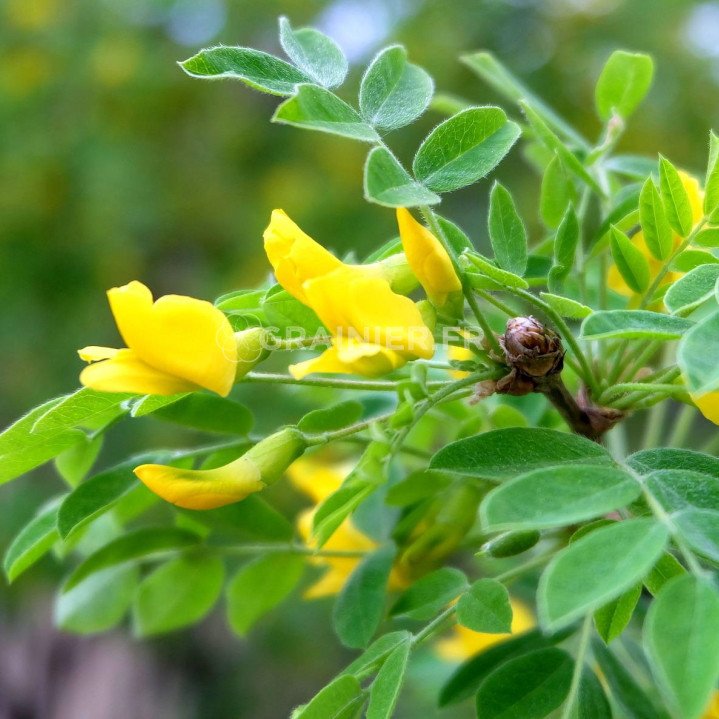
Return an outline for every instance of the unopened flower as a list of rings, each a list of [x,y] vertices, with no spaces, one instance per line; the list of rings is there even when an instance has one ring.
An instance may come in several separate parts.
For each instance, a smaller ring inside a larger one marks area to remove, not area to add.
[[[509,366],[531,377],[543,377],[561,370],[563,362],[564,352],[559,336],[554,332],[531,317],[516,317],[507,321],[505,334],[498,339],[505,353],[505,360]]]
[[[258,492],[278,480],[291,464],[305,451],[307,444],[301,433],[296,428],[286,428],[262,440],[240,457],[227,465],[207,470],[184,469],[171,466],[152,464],[141,465],[134,470],[138,478],[154,493],[169,502],[183,508],[197,510],[212,509],[240,501],[253,493]]]
[[[426,227],[416,220],[406,208],[398,208],[396,212],[402,245],[409,264],[432,303],[441,308],[461,296],[462,285],[448,254],[440,242]]]
[[[128,348],[118,349],[90,346],[79,351],[80,357],[91,363],[80,375],[81,384],[101,391],[167,395],[206,388],[224,396],[229,393],[235,380],[238,363],[238,353],[235,335],[229,322],[223,313],[209,302],[178,295],[166,295],[153,302],[152,292],[140,282],[134,281],[126,285],[109,290],[107,294],[118,329]]]

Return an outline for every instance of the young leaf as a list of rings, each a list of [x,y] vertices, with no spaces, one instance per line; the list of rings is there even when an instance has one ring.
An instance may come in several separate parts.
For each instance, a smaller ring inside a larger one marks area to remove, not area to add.
[[[462,594],[457,605],[457,619],[460,624],[476,632],[497,634],[510,633],[513,613],[507,590],[501,583],[493,579],[484,578],[476,581],[466,592]]]
[[[348,71],[348,62],[341,48],[328,36],[313,28],[302,28],[295,31],[286,17],[280,17],[279,22],[280,43],[284,51],[297,67],[316,83],[327,88],[331,88],[342,84]]]
[[[488,260],[474,251],[466,251],[460,258],[464,265],[476,268],[481,274],[486,276],[503,286],[524,289],[528,288],[528,283],[520,276],[497,267]]]
[[[359,114],[351,107],[330,91],[313,84],[299,84],[293,96],[283,102],[274,113],[272,120],[274,122],[296,126],[301,128],[320,131],[370,143],[378,142],[380,138],[372,127],[363,121]]]
[[[652,178],[648,177],[642,188],[639,199],[639,206],[640,220],[646,244],[649,250],[656,259],[663,260],[669,257],[673,249],[673,237],[672,230],[667,219],[662,200]]]
[[[93,437],[88,436],[84,439],[72,445],[56,457],[54,461],[55,467],[64,480],[72,487],[77,486],[92,468],[103,446],[104,437],[101,433]]]
[[[157,558],[198,544],[200,539],[195,533],[176,527],[154,527],[134,530],[111,541],[91,554],[73,571],[64,584],[63,591],[69,591],[91,575],[110,567],[130,563],[147,558]]]
[[[549,290],[559,289],[559,285],[571,272],[574,265],[575,254],[580,240],[580,229],[574,208],[570,205],[567,209],[558,228],[554,239],[553,254],[553,263],[548,278]]]
[[[702,716],[719,679],[719,644],[716,640],[719,630],[719,595],[709,580],[687,574],[674,579],[665,586],[649,608],[644,628],[644,643],[658,684],[670,706],[684,719],[698,719]]]
[[[407,53],[404,47],[396,45],[384,49],[374,58],[362,79],[359,97],[360,113],[369,124],[385,130],[392,130],[409,124],[419,117],[427,108],[432,97],[434,86],[432,79],[422,68],[407,61]]]
[[[594,312],[591,308],[572,299],[566,297],[545,292],[540,292],[540,297],[556,311],[559,315],[572,319],[584,319]]]
[[[251,88],[274,95],[285,96],[292,95],[297,84],[309,82],[310,78],[300,70],[280,59],[264,52],[250,48],[217,46],[213,48],[205,49],[188,59],[178,64],[189,76],[207,79],[229,78],[238,79]]]
[[[660,185],[661,195],[665,208],[667,220],[672,228],[682,237],[687,237],[692,230],[693,218],[691,206],[688,195],[677,170],[671,162],[661,155],[659,162]]]
[[[490,530],[507,529],[537,529],[575,524],[605,514],[629,504],[641,494],[641,485],[629,474],[616,468],[591,465],[569,465],[538,469],[503,483],[491,491],[482,502],[480,513],[483,527]]]
[[[636,339],[669,340],[679,339],[695,325],[689,320],[682,318],[644,310],[610,310],[595,312],[584,320],[581,329],[581,338],[586,339],[598,340],[616,338]]]
[[[620,636],[629,623],[633,614],[642,592],[642,584],[639,583],[611,602],[598,609],[594,615],[594,622],[598,633],[607,644]]]
[[[555,648],[547,648],[538,650],[517,658],[507,661],[486,677],[478,690],[476,702],[478,716],[484,719],[542,719],[561,705],[569,692],[573,671],[573,659],[565,652]]]
[[[241,636],[245,636],[254,623],[282,602],[293,590],[301,579],[304,569],[304,557],[290,554],[267,554],[243,566],[230,581],[227,587],[228,618],[233,631]]]
[[[518,213],[512,196],[504,186],[495,181],[490,194],[490,200],[488,222],[489,234],[496,261],[499,267],[520,276],[524,274],[527,264],[527,233],[521,218]]]
[[[664,297],[664,303],[668,310],[673,314],[685,315],[690,313],[705,302],[713,298],[715,287],[719,278],[719,263],[698,266],[676,281],[668,290]]]
[[[546,226],[550,228],[556,228],[562,220],[568,207],[576,202],[577,194],[571,178],[560,158],[556,154],[547,166],[542,179],[540,195],[540,215]]]
[[[496,107],[472,107],[458,113],[436,127],[421,144],[413,161],[413,169],[416,177],[431,190],[438,192],[449,192],[474,183],[485,176],[498,165],[519,137],[521,131],[515,123],[508,120],[504,111]]]
[[[644,577],[652,568],[664,550],[668,537],[666,528],[650,519],[641,518],[622,521],[597,529],[568,546],[554,557],[541,576],[537,595],[540,623],[547,630],[555,630],[569,625],[582,616],[597,609],[623,593]]]
[[[58,506],[62,498],[57,498],[33,517],[20,531],[15,537],[5,553],[3,564],[8,583],[12,583],[19,576],[47,553],[59,538],[56,525]]]
[[[426,621],[434,617],[436,613],[463,592],[468,586],[467,578],[463,572],[453,567],[443,567],[426,575],[415,582],[402,594],[392,608],[391,614],[397,616],[405,616],[412,619]]]
[[[388,633],[383,635],[376,640],[358,657],[352,662],[342,671],[341,675],[363,675],[371,668],[379,664],[393,652],[398,647],[412,638],[411,633],[403,630]]]
[[[342,643],[349,647],[358,648],[367,646],[382,620],[386,598],[386,588],[396,551],[394,546],[388,545],[377,550],[365,558],[354,571],[340,593],[335,604],[333,614],[333,624],[336,632]]]
[[[709,227],[699,231],[693,238],[693,244],[699,246],[704,247],[715,248],[719,247],[719,228],[715,227]]]
[[[412,642],[408,639],[392,651],[383,664],[370,688],[369,704],[365,715],[366,719],[388,719],[392,717],[405,675]]]
[[[702,250],[688,249],[679,253],[672,261],[669,268],[673,271],[682,272],[688,272],[699,266],[707,264],[715,264],[719,263],[719,259],[710,252]]]
[[[719,138],[712,129],[710,132],[710,147],[705,184],[705,188],[704,203],[703,207],[705,214],[710,215],[719,205],[719,164],[717,161],[719,158]]]
[[[719,365],[716,361],[719,351],[719,312],[715,312],[697,323],[683,334],[677,353],[677,362],[682,371],[682,375],[690,391],[699,395],[716,390],[719,385]]]
[[[618,50],[613,52],[607,61],[599,77],[595,91],[595,103],[600,118],[606,121],[610,119],[613,112],[625,119],[631,115],[644,98],[651,86],[653,74],[653,62],[650,56],[639,53],[630,53],[622,50]]]
[[[543,428],[510,428],[487,432],[451,443],[436,453],[429,462],[432,469],[442,469],[481,478],[503,480],[541,468],[577,464],[589,464],[612,465],[612,459],[603,447],[580,436]]]
[[[224,579],[224,563],[217,557],[202,555],[177,558],[164,564],[142,581],[133,600],[133,624],[136,635],[143,637],[172,631],[197,622],[211,610],[220,595]]]
[[[640,293],[648,288],[650,281],[650,268],[646,257],[642,253],[624,233],[615,226],[611,226],[610,244],[612,256],[619,272],[626,283],[634,292]]]
[[[348,675],[341,675],[325,687],[306,705],[293,715],[292,719],[343,719],[347,716],[346,712],[353,707],[357,707],[364,701],[362,688],[355,677]]]
[[[385,147],[375,147],[368,154],[364,169],[364,195],[368,201],[388,207],[411,207],[436,204],[441,201],[440,197],[412,178],[395,157]]]

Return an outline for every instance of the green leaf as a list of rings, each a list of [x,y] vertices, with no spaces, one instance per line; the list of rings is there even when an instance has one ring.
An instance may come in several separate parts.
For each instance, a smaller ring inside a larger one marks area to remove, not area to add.
[[[314,311],[297,300],[279,285],[274,285],[266,293],[261,302],[261,307],[265,314],[269,323],[273,325],[281,332],[290,329],[295,332],[297,327],[304,329],[307,333],[313,335],[324,331],[324,326]]]
[[[363,405],[355,400],[349,400],[327,407],[311,411],[302,417],[298,423],[298,427],[301,431],[309,433],[318,433],[336,430],[354,424],[361,418],[364,411]]]
[[[451,484],[451,477],[445,473],[428,470],[420,470],[412,473],[404,479],[389,487],[385,500],[389,506],[404,507],[434,496]]]
[[[538,649],[551,647],[551,637],[544,637],[539,630],[533,630],[522,634],[512,636],[506,640],[493,645],[461,664],[442,688],[439,699],[439,703],[442,707],[460,702],[475,694],[486,677],[495,669],[510,659],[518,657]]]
[[[696,267],[678,280],[669,288],[664,297],[664,303],[668,310],[674,314],[684,315],[688,314],[708,300],[713,298],[716,284],[719,277],[719,264],[709,264]]]
[[[93,575],[69,591],[64,591],[57,597],[55,607],[55,623],[62,630],[80,634],[88,634],[106,631],[119,623],[129,607],[138,582],[138,569],[134,567],[111,567]]]
[[[494,169],[509,151],[522,132],[516,124],[508,120],[504,111],[496,107],[472,107],[458,113],[436,127],[421,144],[413,161],[413,168],[416,178],[432,190],[438,192],[449,192],[474,183]]]
[[[170,422],[202,431],[243,435],[247,435],[252,428],[254,419],[250,410],[242,404],[230,399],[208,394],[193,393],[152,411],[152,416]]]
[[[370,125],[386,130],[396,129],[409,124],[422,115],[429,105],[434,89],[432,78],[420,67],[407,61],[407,53],[404,47],[397,45],[383,49],[373,60],[362,79],[359,96],[360,113]]]
[[[297,714],[293,715],[293,719],[339,719],[344,716],[347,709],[364,701],[362,689],[357,679],[349,675],[341,675],[325,687]]]
[[[162,565],[141,582],[133,601],[133,626],[137,636],[147,636],[169,632],[197,622],[203,618],[213,607],[221,592],[224,579],[224,563],[217,557],[202,555],[177,558]]]
[[[392,608],[391,614],[395,616],[405,616],[412,619],[426,621],[434,617],[438,611],[448,604],[468,587],[468,582],[466,576],[461,570],[451,567],[443,567],[426,575],[413,583],[399,598]]]
[[[603,190],[577,157],[550,128],[537,111],[526,101],[520,100],[518,104],[524,113],[537,139],[549,150],[560,158],[566,168],[596,192],[600,195],[604,195]]]
[[[541,576],[537,594],[540,623],[545,630],[555,630],[568,625],[617,597],[641,580],[652,568],[664,550],[668,537],[666,529],[652,520],[643,518],[622,521],[597,529],[568,546],[553,558]]]
[[[644,584],[647,589],[652,595],[656,596],[665,584],[674,577],[684,574],[686,570],[671,553],[665,552],[652,569],[650,573],[644,578]]]
[[[600,682],[592,670],[585,668],[581,678],[576,702],[571,715],[571,719],[612,719],[613,716],[611,707]]]
[[[64,591],[70,590],[91,575],[110,567],[134,562],[138,560],[150,558],[154,559],[199,544],[200,538],[195,534],[187,530],[174,527],[153,527],[134,530],[113,540],[91,554],[73,571],[64,584]]]
[[[377,204],[390,207],[412,207],[435,204],[441,201],[440,197],[413,179],[394,156],[384,147],[375,147],[368,154],[364,169],[364,194],[366,199]]]
[[[476,632],[485,633],[501,634],[511,632],[512,617],[513,613],[507,590],[500,582],[489,578],[476,580],[467,591],[462,594],[457,605],[457,619],[460,624]]]
[[[350,106],[330,91],[315,85],[307,84],[299,84],[293,96],[279,105],[272,118],[273,122],[291,125],[306,129],[320,131],[370,143],[379,142],[380,138],[371,126],[363,121],[360,115]]]
[[[649,608],[644,628],[644,645],[663,696],[681,719],[698,719],[703,716],[719,678],[719,643],[715,640],[719,633],[719,595],[709,580],[688,574],[674,579],[665,586]]]
[[[556,290],[560,288],[561,283],[571,272],[574,265],[575,254],[580,241],[580,229],[574,208],[570,205],[566,210],[555,236],[553,246],[553,263],[548,276],[548,285],[550,290]]]
[[[699,231],[694,237],[692,244],[699,246],[713,248],[719,247],[719,227],[709,227]]]
[[[411,641],[407,639],[395,649],[391,653],[384,662],[371,686],[368,708],[365,717],[369,719],[390,719],[393,714],[405,675],[411,647]]]
[[[572,319],[584,319],[594,312],[591,308],[572,299],[562,296],[545,292],[540,292],[540,297],[556,311],[559,315]]]
[[[279,17],[279,33],[281,46],[288,56],[298,68],[316,83],[327,88],[341,85],[345,78],[348,70],[348,62],[341,48],[328,36],[313,28],[304,28],[293,30],[289,21],[286,17]]]
[[[55,457],[72,445],[85,439],[85,435],[82,431],[75,429],[53,427],[45,431],[32,431],[36,422],[65,398],[57,398],[37,407],[3,431],[0,435],[0,484],[15,478]]]
[[[580,436],[543,428],[509,428],[487,432],[451,443],[435,454],[429,463],[432,469],[443,469],[481,478],[503,480],[537,469],[568,464],[596,464],[605,465],[614,463],[603,447]]]
[[[369,670],[382,662],[395,649],[412,637],[411,633],[403,630],[388,633],[380,637],[376,640],[358,657],[345,668],[342,672],[343,675],[348,674],[357,676],[366,674]]]
[[[339,489],[325,499],[318,507],[313,516],[313,523],[312,532],[317,541],[319,547],[323,546],[345,519],[376,489],[376,484],[361,480],[344,483]]]
[[[233,631],[243,637],[256,621],[280,604],[290,594],[300,581],[304,570],[304,558],[298,555],[286,554],[267,554],[243,566],[230,581],[227,587],[228,618]]]
[[[673,233],[666,216],[662,200],[653,180],[650,176],[645,182],[642,188],[639,199],[639,206],[640,220],[646,244],[649,250],[656,259],[665,260],[670,256],[673,250]]]
[[[633,113],[648,92],[652,82],[653,74],[653,61],[649,55],[618,50],[613,52],[607,61],[599,77],[595,91],[595,103],[600,118],[606,121],[610,119],[614,112],[625,119]]]
[[[660,469],[652,472],[645,479],[646,487],[668,513],[671,513],[692,507],[717,511],[719,507],[719,479],[700,472],[681,469]]]
[[[642,592],[642,584],[640,582],[611,602],[598,609],[594,615],[594,621],[597,632],[607,644],[620,636],[629,623],[632,617]]]
[[[47,553],[59,538],[56,525],[58,508],[61,498],[57,498],[36,514],[20,531],[13,539],[4,556],[3,565],[8,582],[11,583],[19,576]]]
[[[493,489],[483,500],[480,511],[483,527],[488,530],[509,529],[538,529],[575,524],[600,516],[625,506],[635,500],[641,493],[641,485],[629,474],[616,468],[593,465],[569,465],[538,469],[519,476]]]
[[[577,194],[573,182],[560,158],[556,154],[547,166],[542,178],[540,198],[540,215],[547,228],[557,228],[564,216],[568,207],[576,202]]]
[[[657,710],[652,701],[624,666],[606,646],[596,638],[592,643],[593,654],[611,690],[612,697],[624,712],[621,716],[630,719],[668,719],[666,714]]]
[[[189,76],[208,79],[230,78],[239,80],[254,89],[271,94],[282,96],[292,95],[298,84],[307,82],[310,78],[302,72],[285,61],[264,52],[250,48],[217,46],[213,48],[205,49],[188,59],[178,64]]]
[[[70,486],[75,487],[84,479],[94,464],[103,446],[104,438],[101,433],[93,437],[88,437],[72,445],[56,457],[54,461],[57,471]]]
[[[333,614],[333,624],[336,632],[342,643],[349,647],[358,648],[367,646],[382,620],[386,598],[387,584],[396,552],[395,546],[389,545],[380,548],[362,560],[353,572],[340,593],[335,604]]]
[[[697,267],[708,264],[715,264],[719,263],[719,259],[709,252],[704,250],[699,250],[690,249],[680,252],[672,261],[669,268],[673,271],[682,272],[688,272]]]
[[[470,250],[461,255],[460,259],[464,267],[474,267],[482,274],[492,279],[504,287],[523,289],[528,288],[528,283],[520,276],[497,267],[488,260],[474,251]]]
[[[478,716],[484,719],[541,719],[560,706],[568,694],[571,684],[574,662],[566,652],[555,648],[547,648],[538,650],[517,658],[512,659],[501,665],[484,680],[478,691],[476,702]]]
[[[672,228],[682,237],[686,237],[690,234],[693,224],[693,215],[688,195],[677,170],[671,162],[661,155],[659,162],[660,186],[661,195],[665,208],[667,220]]]
[[[75,392],[62,398],[45,412],[36,418],[31,430],[33,434],[43,434],[60,431],[77,427],[84,427],[90,429],[97,429],[103,427],[127,411],[125,404],[133,395],[125,393],[113,393],[101,392],[88,388],[81,388]]]
[[[703,208],[706,215],[710,215],[719,204],[719,164],[717,161],[719,158],[719,138],[712,129],[710,132],[710,147],[705,184],[705,191]]]
[[[719,511],[694,508],[687,508],[673,515],[673,522],[682,538],[693,550],[719,563]]]
[[[518,213],[513,199],[509,191],[496,180],[490,194],[490,200],[488,222],[489,234],[495,258],[499,267],[520,276],[524,274],[527,264],[527,233],[521,218]]]
[[[667,469],[687,470],[706,474],[719,479],[719,459],[710,455],[686,449],[666,448],[659,448],[639,451],[627,457],[627,464],[633,469],[641,474],[648,474],[654,470]]]
[[[683,378],[690,392],[699,395],[714,391],[719,387],[719,365],[716,361],[719,351],[719,312],[715,312],[699,322],[685,332],[679,345],[677,353],[677,363],[681,369]]]
[[[502,532],[483,544],[480,551],[494,558],[503,558],[515,556],[529,550],[537,544],[541,538],[541,534],[535,530],[521,530],[519,531],[512,531]]]
[[[638,293],[644,292],[648,288],[650,281],[650,268],[647,259],[628,237],[616,227],[612,225],[610,239],[611,253],[618,270],[630,289]]]
[[[689,320],[682,318],[645,310],[610,310],[596,312],[584,320],[581,329],[581,338],[597,340],[615,338],[665,340],[679,339],[693,327],[693,323]]]

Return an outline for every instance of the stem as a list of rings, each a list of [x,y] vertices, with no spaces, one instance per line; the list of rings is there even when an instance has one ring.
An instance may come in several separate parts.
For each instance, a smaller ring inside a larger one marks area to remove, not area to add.
[[[241,382],[265,383],[327,387],[338,389],[344,389],[374,391],[383,391],[396,392],[400,385],[398,381],[380,380],[374,381],[317,377],[297,379],[289,375],[274,373],[268,373],[250,372],[243,378]],[[426,386],[431,387],[445,386],[450,383],[450,380],[428,382]]]
[[[243,556],[247,555],[264,554],[276,554],[281,553],[307,555],[307,556],[333,558],[362,558],[369,552],[358,550],[340,550],[314,549],[305,545],[292,543],[290,544],[265,544],[243,545],[224,545],[216,546],[210,545],[211,548],[225,553]]]
[[[575,665],[570,689],[561,714],[561,719],[570,719],[572,715],[572,711],[578,698],[584,666],[585,658],[587,653],[592,626],[592,614],[586,616],[583,623],[576,655],[575,660]]]
[[[674,428],[670,436],[668,443],[668,447],[684,447],[690,435],[691,430],[695,417],[695,409],[693,405],[684,405],[680,411],[675,421]]]
[[[502,301],[495,297],[488,291],[478,289],[474,289],[474,292],[482,298],[510,317],[514,317],[518,315],[517,311]]]
[[[601,396],[602,403],[608,403],[625,393],[629,392],[650,393],[663,393],[669,396],[682,396],[687,394],[686,388],[681,385],[661,383],[628,382],[615,385],[604,392]]]
[[[663,428],[666,417],[668,407],[668,403],[664,402],[655,406],[650,412],[643,446],[645,449],[657,447],[661,441]]]
[[[639,352],[634,362],[629,367],[624,369],[620,374],[619,379],[626,374],[626,378],[629,380],[633,379],[636,375],[656,353],[661,348],[662,342],[654,340],[656,341],[649,342],[645,348]]]
[[[576,401],[565,385],[560,374],[550,375],[542,384],[537,385],[537,390],[546,396],[563,417],[573,432],[598,442],[603,432],[593,424],[590,417],[586,411],[579,407]]]

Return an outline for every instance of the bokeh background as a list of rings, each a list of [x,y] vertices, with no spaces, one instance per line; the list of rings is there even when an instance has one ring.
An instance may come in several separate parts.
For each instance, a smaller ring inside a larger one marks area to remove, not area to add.
[[[351,76],[343,91],[354,95],[364,66],[381,44],[404,42],[412,60],[430,70],[439,89],[484,105],[499,99],[456,59],[464,52],[488,48],[591,138],[600,131],[592,103],[594,82],[608,53],[619,47],[650,52],[656,60],[655,86],[622,141],[621,150],[652,154],[660,150],[682,167],[700,169],[704,165],[708,132],[719,110],[719,2],[677,0],[219,0],[1,0],[0,15],[0,426],[46,398],[73,390],[80,365],[74,349],[87,344],[113,344],[116,339],[103,291],[136,278],[148,283],[157,294],[173,292],[207,298],[264,280],[267,270],[260,238],[273,207],[282,207],[314,237],[340,253],[353,248],[364,254],[394,235],[393,212],[361,201],[363,145],[268,123],[278,99],[254,93],[236,82],[199,82],[186,77],[174,63],[211,44],[243,44],[279,53],[275,18],[285,13],[295,25],[313,24],[337,39],[351,60]],[[211,620],[195,630],[145,644],[134,643],[122,632],[108,637],[75,639],[52,632],[50,589],[62,574],[50,559],[11,588],[0,587],[0,719],[35,717],[280,717],[322,683],[345,658],[327,630],[327,605],[320,603],[262,626],[248,641],[230,637],[223,622]],[[3,488],[0,497],[0,541],[3,547],[56,479],[42,470],[27,481]],[[531,228],[537,215],[538,178],[516,150],[498,172],[512,189]],[[483,242],[487,184],[449,197],[444,211]],[[405,160],[440,116],[431,112],[417,124],[389,139]],[[126,432],[115,451],[126,453],[148,441],[143,433]],[[417,669],[436,676],[436,663]]]

